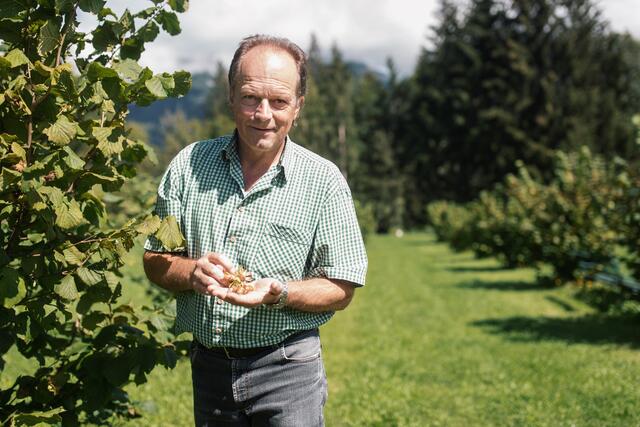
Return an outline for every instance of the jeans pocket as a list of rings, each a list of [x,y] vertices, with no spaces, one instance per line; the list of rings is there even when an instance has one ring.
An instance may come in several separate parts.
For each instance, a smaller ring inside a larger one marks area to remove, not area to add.
[[[281,352],[283,359],[293,362],[305,362],[315,360],[319,358],[321,354],[320,340],[318,335],[314,335],[290,342],[281,343]]]

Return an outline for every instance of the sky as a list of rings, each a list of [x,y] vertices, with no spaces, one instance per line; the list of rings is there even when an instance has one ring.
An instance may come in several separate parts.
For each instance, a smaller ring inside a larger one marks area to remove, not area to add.
[[[156,72],[184,69],[192,72],[214,70],[218,60],[228,65],[239,42],[243,37],[258,33],[287,37],[306,50],[309,45],[311,34],[315,34],[324,53],[328,52],[332,44],[337,44],[346,60],[363,62],[373,69],[383,71],[387,57],[392,58],[401,76],[411,74],[421,48],[428,44],[429,28],[437,23],[437,0],[209,0],[191,0],[187,11],[179,15],[182,33],[172,37],[163,32],[154,43],[149,44],[140,61]],[[613,30],[620,32],[629,32],[640,40],[640,0],[595,0]],[[148,0],[116,0],[108,4],[116,11],[128,6],[133,12],[147,6]]]

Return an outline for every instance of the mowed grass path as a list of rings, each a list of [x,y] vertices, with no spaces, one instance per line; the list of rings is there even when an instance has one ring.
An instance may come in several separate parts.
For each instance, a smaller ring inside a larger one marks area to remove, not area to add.
[[[330,391],[325,413],[327,426],[640,426],[640,320],[613,317],[599,314],[572,297],[574,290],[568,287],[551,289],[538,286],[531,270],[501,270],[495,260],[477,260],[469,253],[455,254],[429,234],[415,233],[401,238],[374,236],[367,242],[370,265],[366,287],[357,291],[355,299],[347,310],[338,313],[321,331]],[[131,390],[132,398],[146,403],[147,417],[136,421],[136,425],[192,425],[190,372],[188,362],[182,361],[174,371],[156,370],[149,384]]]

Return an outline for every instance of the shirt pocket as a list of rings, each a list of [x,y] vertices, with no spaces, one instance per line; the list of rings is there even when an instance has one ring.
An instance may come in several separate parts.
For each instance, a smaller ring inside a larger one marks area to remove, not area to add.
[[[302,275],[311,245],[311,235],[302,229],[272,222],[266,222],[264,227],[260,234],[260,247],[258,252],[254,271],[261,278],[266,277],[275,278],[282,281],[303,279]]]

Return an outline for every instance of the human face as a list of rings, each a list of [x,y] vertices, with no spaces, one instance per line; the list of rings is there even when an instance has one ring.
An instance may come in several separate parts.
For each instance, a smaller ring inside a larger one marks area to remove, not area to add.
[[[231,106],[241,145],[240,151],[261,157],[268,154],[275,155],[281,151],[285,138],[304,103],[304,97],[297,97],[296,93],[299,77],[294,59],[285,51],[259,46],[248,51],[241,60],[237,79],[232,90]]]

